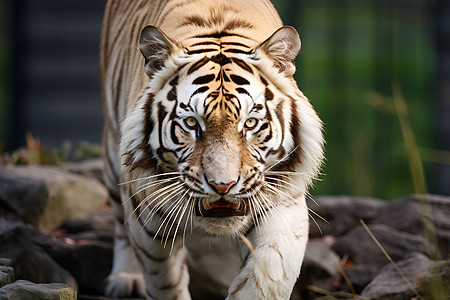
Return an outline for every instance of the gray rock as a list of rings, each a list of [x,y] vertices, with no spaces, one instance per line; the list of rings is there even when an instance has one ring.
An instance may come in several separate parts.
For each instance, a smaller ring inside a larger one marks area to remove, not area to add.
[[[339,271],[338,267],[340,263],[340,259],[338,256],[324,241],[318,239],[316,240],[311,240],[308,242],[300,276],[299,287],[304,289],[301,291],[295,291],[294,294],[301,294],[303,298],[311,299],[317,297],[318,295],[311,291],[307,291],[307,287],[311,286],[330,291],[335,289],[335,285],[339,275]]]
[[[62,225],[62,229],[70,234],[83,232],[90,231],[94,231],[99,232],[97,231],[113,232],[114,226],[114,221],[115,217],[111,209],[109,210],[102,210],[95,212],[87,218],[78,219],[70,220],[66,222]]]
[[[307,247],[302,268],[302,278],[306,279],[308,283],[320,288],[331,290],[339,272],[338,267],[340,263],[340,258],[327,244],[320,240],[310,240],[307,245]]]
[[[12,266],[12,260],[7,258],[0,258],[0,287],[2,287],[13,282],[14,280],[14,270]]]
[[[308,202],[308,207],[319,215],[329,223],[327,223],[313,213],[309,214],[316,220],[317,224],[312,221],[310,223],[310,237],[319,237],[323,235],[327,235],[340,236],[346,233],[359,223],[359,219],[363,219],[368,222],[377,216],[377,210],[386,204],[381,200],[373,198],[354,197],[344,196],[320,196],[313,198],[317,204],[310,200]]]
[[[46,184],[49,195],[47,203],[38,223],[40,230],[47,231],[51,231],[57,229],[64,221],[86,217],[96,211],[107,202],[109,195],[107,190],[101,183],[94,179],[75,174],[57,167],[49,166],[22,166],[20,167],[7,167],[5,171],[24,177],[36,179],[42,179]]]
[[[109,231],[109,241],[105,241],[103,231],[96,235],[96,232],[89,231],[60,237],[41,235],[36,235],[33,240],[37,244],[45,250],[55,261],[72,275],[78,284],[80,291],[87,291],[91,292],[102,293],[104,288],[104,279],[109,275],[112,265],[112,254],[113,250],[112,237],[112,233]]]
[[[77,291],[72,287],[65,284],[58,283],[44,284],[37,284],[24,280],[19,280],[13,283],[12,283],[0,288],[0,299],[19,300],[33,300],[37,299],[54,300],[77,300]]]
[[[441,257],[448,257],[450,254],[450,197],[438,195],[422,195],[414,194],[392,202],[385,206],[380,208],[375,219],[370,224],[383,224],[398,230],[414,234],[420,234],[432,239],[434,234],[437,238],[437,243],[440,251]],[[424,222],[430,226],[430,232],[424,232]]]
[[[431,272],[432,262],[424,255],[420,253],[412,253],[396,264],[405,277],[411,283],[412,287],[409,285],[396,270],[393,265],[389,264],[382,268],[376,277],[363,289],[361,296],[376,300],[388,299],[391,300],[410,300],[416,295],[411,287],[417,290],[421,281],[425,280],[431,276]]]
[[[15,214],[17,216],[26,222],[34,225],[38,225],[39,218],[43,212],[48,198],[48,192],[44,181],[40,179],[29,178],[25,176],[18,175],[11,172],[8,172],[6,168],[0,168],[0,207]]]
[[[0,218],[0,257],[8,258],[12,260],[14,268],[14,272],[15,278],[25,279],[35,282],[49,282],[66,283],[76,287],[76,283],[73,277],[67,271],[62,268],[46,253],[39,247],[32,243],[30,233],[25,224],[19,221],[10,221]]]
[[[353,288],[357,294],[360,294],[366,285],[371,282],[380,269],[376,266],[365,264],[359,264],[361,265],[356,265],[349,267],[344,267],[343,270],[347,276]],[[351,292],[351,290],[347,283],[348,282],[342,282],[343,286],[343,290],[347,292]]]
[[[64,168],[71,172],[81,175],[96,178],[99,182],[103,182],[103,162],[102,158],[93,158],[95,159],[90,159],[77,162],[69,162],[64,165]]]
[[[379,268],[389,262],[382,252],[371,238],[364,228],[360,225],[352,230],[344,236],[337,239],[331,248],[341,256],[348,256],[349,261],[357,264],[373,266]],[[384,225],[373,225],[368,227],[395,262],[400,260],[407,254],[411,252],[417,252],[426,253],[425,239],[420,235],[416,235],[402,232]]]
[[[450,259],[434,262],[431,269],[431,276],[420,282],[419,293],[426,299],[449,299],[450,295]]]

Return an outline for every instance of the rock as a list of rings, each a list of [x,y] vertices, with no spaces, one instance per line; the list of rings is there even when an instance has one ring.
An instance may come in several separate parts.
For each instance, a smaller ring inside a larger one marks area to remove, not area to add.
[[[80,291],[85,292],[103,293],[104,279],[109,275],[112,265],[112,254],[113,250],[112,237],[112,232],[106,233],[101,231],[98,235],[94,232],[90,231],[60,237],[41,235],[36,235],[34,241],[41,247],[61,266],[72,274],[78,284]],[[106,234],[110,235],[108,239],[104,238]]]
[[[325,235],[341,236],[351,230],[354,226],[359,225],[359,220],[363,219],[368,222],[377,216],[377,210],[386,204],[381,200],[373,198],[354,197],[342,196],[322,196],[313,198],[317,204],[312,201],[308,201],[308,207],[319,215],[329,223],[327,223],[310,211],[310,215],[316,220],[317,224],[312,221],[310,223],[310,237],[318,237]]]
[[[343,270],[349,279],[353,288],[357,294],[360,294],[366,285],[371,282],[376,275],[379,270],[379,268],[375,266],[372,266],[368,264],[364,264],[358,265],[347,264],[347,266],[343,268]],[[352,292],[347,282],[342,282],[343,286],[344,286],[343,290],[347,292]]]
[[[113,232],[114,226],[114,221],[115,217],[111,209],[108,207],[107,209],[103,209],[99,211],[95,212],[87,218],[78,219],[70,220],[64,223],[61,228],[70,234],[83,232],[90,231],[95,231],[97,232],[102,231],[109,232]]]
[[[0,287],[2,287],[13,282],[14,280],[14,270],[12,266],[12,260],[10,259],[4,258],[0,258]]]
[[[320,288],[327,289],[332,289],[336,276],[340,273],[338,267],[340,263],[340,258],[327,244],[320,240],[310,240],[307,245],[302,270],[303,278],[309,278],[308,283]]]
[[[77,300],[77,291],[72,287],[65,284],[58,283],[44,284],[37,284],[24,280],[19,280],[15,282],[0,288],[0,299],[19,300],[29,300],[37,299],[56,300]]]
[[[423,253],[412,253],[397,263],[399,269],[411,284],[413,286],[408,285],[391,263],[382,268],[375,278],[363,289],[361,296],[375,300],[389,299],[402,300],[410,300],[416,296],[412,288],[412,287],[417,290],[421,281],[425,280],[431,276],[431,272],[432,262]]]
[[[192,295],[192,299],[201,300],[222,300],[226,297],[229,286],[234,278],[239,272],[241,261],[237,243],[227,239],[210,237],[189,234],[186,238],[186,244],[189,251],[188,262],[190,277],[190,290]]]
[[[311,240],[308,242],[302,267],[299,284],[304,290],[300,292],[303,298],[311,299],[319,295],[306,290],[308,286],[312,286],[326,290],[334,290],[337,279],[339,275],[339,269],[340,259],[336,253],[324,242],[318,239],[316,240]]]
[[[383,224],[393,228],[413,234],[420,234],[432,239],[431,234],[436,235],[441,257],[448,257],[450,254],[450,197],[438,195],[421,195],[415,194],[395,201],[387,205],[380,208],[375,219],[370,224]],[[424,219],[427,224],[432,224],[433,228],[429,228],[433,231],[429,233],[424,231]],[[430,220],[433,222],[428,222]]]
[[[67,271],[62,268],[46,253],[39,247],[32,243],[30,233],[25,224],[19,221],[10,221],[0,218],[0,257],[8,258],[12,260],[14,268],[14,272],[15,278],[25,279],[35,282],[47,282],[66,283],[72,286],[77,287],[76,283],[74,279]]]
[[[331,248],[341,256],[348,256],[349,261],[356,264],[368,265],[380,268],[389,262],[382,252],[371,238],[364,228],[360,225],[352,230],[344,236],[337,239]],[[384,225],[373,225],[368,227],[395,262],[400,260],[407,254],[411,252],[419,252],[426,253],[425,239],[421,236],[402,232]]]
[[[49,232],[56,229],[65,221],[86,217],[96,211],[107,202],[109,195],[107,189],[100,183],[96,180],[77,175],[57,167],[49,166],[23,166],[19,167],[6,167],[7,171],[20,176],[35,179],[41,179],[45,181],[49,195],[47,203],[38,223],[40,230]]]
[[[30,178],[12,173],[7,171],[6,168],[0,168],[0,207],[14,214],[26,222],[34,225],[38,225],[39,218],[43,212],[47,202],[48,196],[48,191],[44,181],[40,179]]]
[[[99,182],[103,182],[103,162],[102,158],[94,158],[96,159],[91,159],[85,160],[78,162],[69,162],[64,165],[64,168],[71,172],[81,175],[96,178]]]
[[[425,299],[449,299],[450,295],[450,291],[448,287],[450,287],[450,259],[447,260],[435,262],[432,266],[431,276],[420,282],[419,292],[423,295]]]

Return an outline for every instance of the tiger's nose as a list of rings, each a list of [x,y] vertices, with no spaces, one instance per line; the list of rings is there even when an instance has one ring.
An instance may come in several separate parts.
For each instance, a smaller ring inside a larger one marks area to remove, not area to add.
[[[208,181],[208,182],[213,188],[216,192],[220,194],[224,194],[228,193],[229,189],[237,183],[236,181],[232,181],[228,183],[222,183],[218,184],[213,181]]]

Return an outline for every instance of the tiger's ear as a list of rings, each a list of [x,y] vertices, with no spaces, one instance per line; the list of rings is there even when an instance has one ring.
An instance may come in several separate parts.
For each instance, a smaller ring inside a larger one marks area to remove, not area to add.
[[[150,76],[157,71],[161,70],[165,62],[169,57],[176,47],[176,45],[160,30],[156,27],[151,25],[144,28],[141,32],[139,43],[139,47],[141,52],[145,59],[145,70],[146,74]]]
[[[295,71],[294,61],[296,57],[300,51],[301,47],[301,43],[300,38],[297,32],[293,27],[287,26],[283,26],[277,30],[265,41],[258,48],[265,52],[270,58],[274,60],[274,66],[278,68],[280,72],[285,72],[289,75],[293,75]]]

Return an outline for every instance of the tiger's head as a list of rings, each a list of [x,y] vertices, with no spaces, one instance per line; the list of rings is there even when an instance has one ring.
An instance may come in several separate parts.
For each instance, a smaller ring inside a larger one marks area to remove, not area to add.
[[[138,198],[137,205],[138,210],[147,210],[150,218],[155,214],[178,230],[180,223],[192,218],[198,226],[213,234],[236,234],[245,230],[253,222],[257,222],[276,206],[286,205],[305,193],[312,180],[317,174],[323,157],[321,123],[308,101],[299,90],[292,76],[295,71],[294,60],[300,49],[300,39],[294,28],[282,27],[256,47],[248,47],[247,38],[227,33],[193,36],[187,45],[180,46],[155,27],[149,26],[142,30],[139,48],[145,60],[145,72],[148,76],[148,83],[135,107],[131,107],[123,123],[121,149],[124,181],[131,182],[132,192]]]

